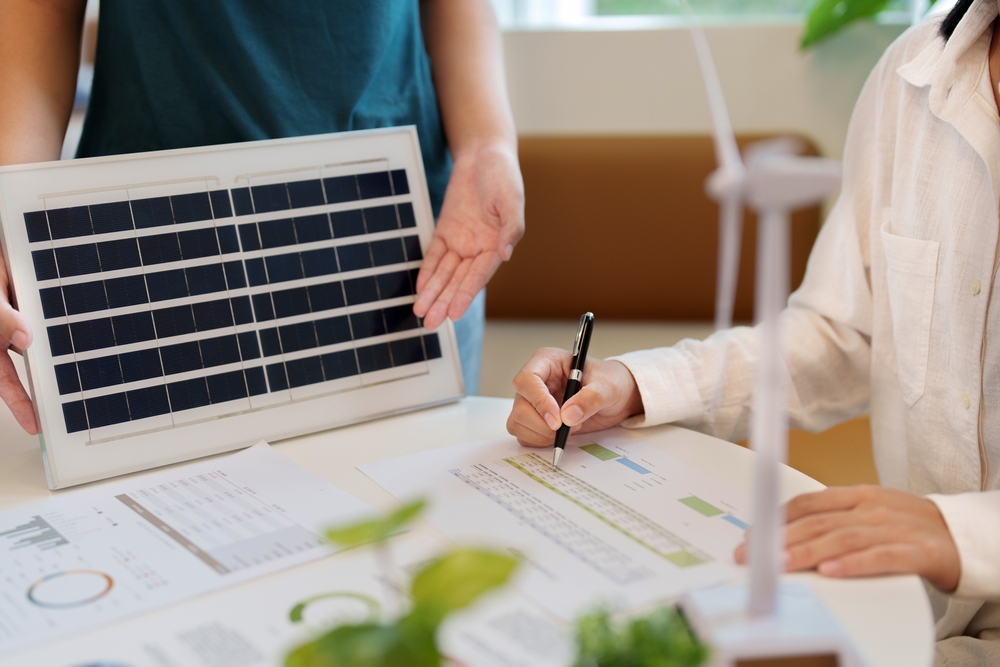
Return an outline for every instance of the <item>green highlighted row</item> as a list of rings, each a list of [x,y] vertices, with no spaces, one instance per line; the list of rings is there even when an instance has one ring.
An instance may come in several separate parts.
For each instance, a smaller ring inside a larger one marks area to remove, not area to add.
[[[619,458],[619,455],[608,449],[598,444],[594,443],[580,447],[580,449],[597,458],[602,461],[607,461]]]
[[[695,496],[691,496],[678,501],[707,517],[713,517],[724,513],[724,511]]]

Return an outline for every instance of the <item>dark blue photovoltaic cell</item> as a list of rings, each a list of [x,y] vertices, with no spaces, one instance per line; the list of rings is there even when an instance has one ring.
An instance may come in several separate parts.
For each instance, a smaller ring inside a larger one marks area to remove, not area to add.
[[[182,381],[166,384],[172,412],[176,412],[209,405],[210,399],[205,378],[197,378],[190,380]]]
[[[56,261],[54,253],[52,249],[45,249],[41,250],[32,251],[32,259],[36,277],[38,281],[50,280],[58,278],[58,272],[56,266]]]
[[[306,287],[300,287],[287,290],[277,291],[273,293],[273,301],[276,318],[282,318],[305,314],[310,312],[310,306]]]
[[[334,282],[325,284],[309,286],[307,290],[309,297],[312,312],[319,312],[343,307],[345,304],[342,286],[340,282]]]
[[[273,356],[281,354],[281,347],[277,329],[263,329],[259,331],[261,348],[263,356]]]
[[[257,225],[254,223],[246,223],[238,226],[241,245],[244,252],[261,249],[261,242],[259,237]]]
[[[409,273],[405,271],[377,275],[376,278],[378,286],[378,290],[382,300],[386,300],[415,294],[410,283]]]
[[[186,260],[219,255],[220,251],[218,240],[214,228],[206,228],[181,232],[177,234],[180,244],[181,257]]]
[[[251,307],[250,298],[246,296],[231,298],[230,303],[234,319],[234,323],[238,325],[250,323],[254,321],[253,311]]]
[[[387,332],[392,333],[417,328],[420,326],[420,322],[413,312],[413,308],[411,304],[404,305],[383,309],[383,314],[385,319]]]
[[[442,356],[439,339],[437,334],[429,334],[422,337],[426,354],[428,360],[440,358]]]
[[[256,333],[252,331],[238,334],[238,340],[241,358],[245,361],[259,358],[261,355]]]
[[[125,345],[154,339],[156,335],[154,327],[152,312],[140,312],[131,314],[115,316],[111,318],[115,340],[118,345]]]
[[[361,373],[367,373],[385,369],[392,367],[392,360],[388,344],[383,343],[357,348],[357,355]]]
[[[204,331],[232,326],[234,322],[230,301],[224,299],[205,302],[195,303],[191,305],[197,331]]]
[[[124,383],[117,355],[79,361],[77,367],[82,388],[86,391]]]
[[[390,171],[390,177],[392,182],[393,192],[396,195],[409,194],[409,189],[408,180],[404,169]]]
[[[352,236],[362,235],[366,233],[364,219],[361,209],[330,213],[330,219],[333,232],[334,238],[342,238]]]
[[[381,309],[359,313],[350,314],[350,321],[353,334],[355,340],[386,334],[385,324],[383,319]]]
[[[238,260],[227,262],[223,265],[227,287],[230,290],[240,289],[247,286],[246,278],[244,272],[243,263]]]
[[[231,190],[232,200],[236,216],[238,216],[254,214],[249,188],[240,188]]]
[[[129,202],[124,201],[105,204],[98,204],[89,206],[94,234],[100,234],[133,230],[134,227]]]
[[[300,208],[312,206],[319,206],[325,203],[321,182],[318,180],[291,182],[287,184],[288,191],[288,195],[292,208]]]
[[[94,282],[71,285],[66,285],[62,288],[67,314],[71,315],[106,310],[108,306],[103,280]]]
[[[341,270],[345,272],[363,269],[372,267],[372,260],[368,243],[350,245],[337,247],[337,254]]]
[[[46,328],[51,353],[53,357],[69,354],[73,354],[72,340],[68,325],[64,324],[60,325],[50,326]]]
[[[270,387],[270,391],[273,392],[288,389],[288,383],[283,364],[278,363],[266,366],[268,382]]]
[[[159,351],[154,348],[118,355],[119,361],[124,379],[126,383],[134,382],[164,376]]]
[[[265,270],[264,262],[262,258],[246,259],[244,263],[249,285],[256,286],[267,284],[267,274]]]
[[[358,367],[356,357],[353,350],[346,350],[342,351],[325,354],[320,357],[323,367],[326,380],[330,381],[341,378],[353,376],[358,374]]]
[[[132,215],[136,229],[142,229],[168,225],[172,225],[174,221],[168,196],[131,201]]]
[[[56,364],[54,368],[60,395],[64,395],[70,393],[77,393],[81,391],[80,382],[75,363]]]
[[[203,367],[199,352],[199,343],[194,341],[172,345],[160,346],[160,352],[164,373],[168,375],[176,374],[200,369]]]
[[[195,332],[196,330],[191,305],[184,305],[171,308],[166,308],[153,311],[153,316],[157,337],[161,339]]]
[[[331,239],[332,237],[328,214],[320,214],[309,216],[294,218],[295,232],[299,244],[303,244]]]
[[[321,248],[300,253],[300,257],[305,277],[312,277],[333,274],[338,272],[338,266],[336,252],[336,248]]]
[[[92,429],[113,424],[127,422],[130,418],[128,405],[125,393],[121,393],[87,399],[85,401],[88,420]]]
[[[360,198],[358,192],[357,183],[354,176],[344,176],[340,177],[322,179],[326,196],[327,203],[331,204],[357,200]]]
[[[207,368],[240,362],[240,352],[236,335],[229,335],[220,337],[205,339],[198,342],[201,352],[201,358],[203,367]]]
[[[74,246],[55,248],[56,261],[58,265],[60,277],[64,278],[100,272],[101,267],[96,244],[91,243]]]
[[[424,361],[424,349],[419,338],[409,338],[390,342],[389,345],[394,367],[416,363]]]
[[[221,264],[210,264],[208,265],[190,267],[185,270],[187,281],[187,285],[191,296],[216,292],[226,291],[226,283],[223,268]]]
[[[174,220],[177,224],[212,219],[212,211],[207,192],[179,195],[174,195],[170,197]]]
[[[401,228],[411,228],[416,226],[415,214],[412,205],[412,204],[405,202],[397,205],[397,210]]]
[[[216,404],[247,397],[247,387],[243,371],[238,370],[225,373],[208,376],[207,380],[210,399],[212,404]]]
[[[388,172],[377,172],[375,173],[361,174],[357,175],[357,180],[362,199],[366,199],[392,196],[392,190]]]
[[[139,250],[136,239],[130,238],[113,241],[106,241],[97,243],[97,248],[100,259],[101,270],[105,272],[136,267],[141,265]]]
[[[324,381],[322,365],[320,357],[311,357],[300,359],[287,361],[285,364],[289,385],[294,388],[311,384],[319,383]]]
[[[217,219],[232,217],[232,209],[230,204],[229,195],[227,190],[211,191],[209,194],[214,218]]]
[[[399,222],[396,215],[396,207],[393,205],[384,206],[364,209],[364,216],[368,234],[399,229]]]
[[[39,289],[40,300],[42,305],[43,313],[45,318],[61,317],[66,315],[62,292],[61,288],[57,287]]]
[[[169,271],[147,274],[146,280],[149,297],[151,302],[161,301],[188,297],[188,291],[184,269],[176,269]]]
[[[259,322],[269,321],[274,319],[274,311],[270,293],[252,295],[252,297],[255,320]]]
[[[98,320],[89,320],[85,322],[75,322],[69,325],[69,329],[73,336],[73,348],[77,353],[115,346],[115,333],[111,326],[111,317],[104,317]]]
[[[294,223],[292,219],[282,219],[257,223],[262,247],[267,249],[285,246],[294,245],[297,243]]]
[[[149,266],[162,263],[180,261],[182,257],[177,233],[171,233],[142,237],[138,239],[142,262],[143,266]]]
[[[289,353],[306,349],[311,349],[317,347],[317,340],[312,321],[303,323],[293,324],[278,327],[278,331],[282,352]]]
[[[267,386],[264,374],[263,368],[259,367],[245,369],[245,379],[250,397],[267,393]]]
[[[216,228],[216,233],[218,237],[218,242],[220,250],[224,254],[236,253],[240,251],[240,246],[236,231],[235,225],[228,225]]]
[[[251,191],[254,209],[258,213],[264,213],[290,209],[287,191],[285,184],[273,184],[275,185],[252,186]]]
[[[104,281],[105,290],[110,308],[117,308],[148,303],[148,298],[145,281],[142,275],[136,275]]]
[[[88,426],[86,412],[83,400],[81,400],[69,403],[64,403],[62,407],[68,434],[81,431],[88,430]]]
[[[268,279],[269,283],[276,283],[299,279],[303,278],[303,273],[299,253],[270,256],[265,258]]]
[[[369,244],[374,262],[374,266],[385,266],[395,264],[404,263],[406,260],[401,239],[395,238],[378,241],[373,241]]]
[[[378,289],[375,278],[371,276],[344,281],[343,284],[347,299],[348,305],[356,305],[379,300]]]
[[[51,210],[47,212],[50,233],[53,239],[60,239],[91,235],[93,231],[88,206],[75,207]]]
[[[415,261],[423,259],[419,238],[416,236],[410,236],[402,239],[406,254],[407,261]]]
[[[171,412],[165,384],[151,387],[125,392],[130,412],[130,416],[133,421]]]
[[[328,318],[316,321],[314,325],[319,346],[325,346],[337,344],[352,340],[351,330],[348,317],[342,316],[340,317]]]
[[[37,242],[50,240],[47,217],[44,211],[36,211],[32,212],[24,212],[24,218],[29,242]]]

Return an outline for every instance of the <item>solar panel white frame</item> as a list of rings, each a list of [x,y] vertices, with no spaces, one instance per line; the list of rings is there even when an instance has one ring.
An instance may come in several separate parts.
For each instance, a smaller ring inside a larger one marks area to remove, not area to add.
[[[456,400],[465,394],[452,324],[430,333],[404,314],[412,306],[415,275],[434,228],[416,128],[404,127],[0,168],[0,231],[17,306],[33,327],[34,341],[24,355],[49,486],[54,489],[248,446],[262,438],[273,441]],[[160,376],[150,375],[138,360],[158,349]],[[52,238],[73,229],[73,219],[90,225],[93,235]],[[307,329],[315,346],[287,352]],[[101,370],[116,355],[121,382]],[[335,274],[320,268],[333,251],[337,256]],[[268,304],[287,311],[261,322]],[[294,219],[294,246],[287,245],[288,218]],[[194,295],[216,284],[225,277],[224,290]],[[205,313],[216,313],[208,330],[200,326]],[[378,300],[354,304],[353,299],[370,299],[374,283]],[[351,341],[341,340],[345,321],[351,328]],[[165,395],[171,411],[156,415]],[[325,238],[321,215],[327,215],[330,238]],[[167,346],[177,365],[168,370]],[[365,269],[365,243],[373,266]],[[300,310],[305,290],[309,312]],[[59,307],[78,312],[53,315]]]

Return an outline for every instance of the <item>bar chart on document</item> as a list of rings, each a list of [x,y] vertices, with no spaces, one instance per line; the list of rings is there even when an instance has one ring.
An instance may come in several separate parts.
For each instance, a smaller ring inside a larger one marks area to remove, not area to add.
[[[311,502],[330,511],[329,502],[340,501],[332,511],[341,516],[365,513],[364,505],[287,461],[263,445],[216,462],[196,463],[0,513],[0,653],[173,602],[320,557],[327,552],[313,523],[324,522],[298,511],[298,505]],[[287,490],[297,487],[306,501],[290,495]]]
[[[429,519],[453,539],[503,545],[525,557],[528,565],[522,585],[526,593],[558,615],[569,618],[585,606],[600,601],[630,606],[675,596],[691,588],[723,582],[735,575],[732,552],[744,538],[750,508],[745,495],[638,440],[604,434],[596,441],[591,437],[574,437],[576,447],[568,448],[558,470],[541,454],[528,451],[507,440],[469,444],[361,467],[377,482],[401,498],[416,493],[409,480],[438,476]]]

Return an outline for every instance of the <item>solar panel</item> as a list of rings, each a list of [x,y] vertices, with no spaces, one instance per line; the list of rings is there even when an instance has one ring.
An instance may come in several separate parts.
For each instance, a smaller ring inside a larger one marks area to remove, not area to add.
[[[434,227],[415,129],[378,130],[4,168],[0,170],[0,211],[5,253],[19,307],[33,327],[36,339],[25,355],[51,489],[250,445],[260,439],[275,440],[457,399],[464,393],[452,326],[428,332],[413,312],[416,276]]]

